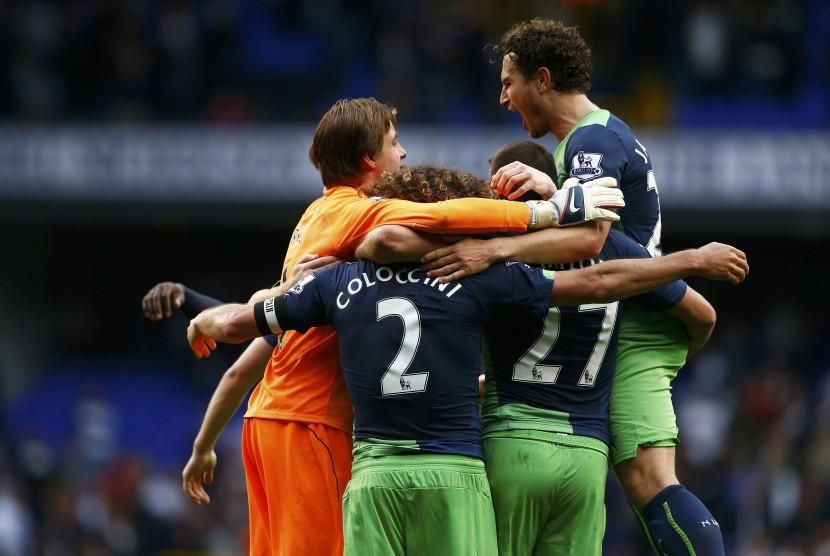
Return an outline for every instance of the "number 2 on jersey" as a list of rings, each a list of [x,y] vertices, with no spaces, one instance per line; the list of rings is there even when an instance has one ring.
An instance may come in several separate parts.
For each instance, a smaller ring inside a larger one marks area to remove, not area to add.
[[[411,374],[406,374],[416,354],[420,340],[421,332],[421,326],[419,314],[416,306],[408,298],[393,297],[379,301],[377,305],[377,321],[393,315],[399,317],[403,323],[403,335],[400,348],[396,356],[381,379],[381,391],[384,396],[390,395],[407,394],[425,391],[429,374],[428,372]]]

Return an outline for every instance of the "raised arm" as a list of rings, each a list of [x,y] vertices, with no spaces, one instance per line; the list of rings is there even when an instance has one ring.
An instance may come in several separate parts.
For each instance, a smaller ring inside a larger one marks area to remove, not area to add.
[[[688,287],[685,295],[677,305],[667,310],[667,313],[676,318],[682,322],[690,338],[690,345],[687,358],[707,343],[714,329],[716,322],[716,312],[710,303],[698,292]]]
[[[551,306],[568,306],[586,303],[607,303],[642,293],[689,275],[697,275],[708,279],[726,281],[738,285],[750,271],[745,254],[732,246],[716,243],[711,243],[703,247],[679,252],[652,259],[618,259],[597,264],[589,268],[556,272],[551,298]]]

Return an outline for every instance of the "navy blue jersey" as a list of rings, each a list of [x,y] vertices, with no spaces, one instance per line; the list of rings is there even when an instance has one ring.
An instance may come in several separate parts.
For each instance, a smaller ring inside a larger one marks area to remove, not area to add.
[[[558,175],[557,180],[560,187],[567,178],[576,177],[583,181],[609,176],[615,178],[624,196],[626,206],[618,212],[621,219],[615,226],[644,247],[653,256],[662,255],[660,204],[650,157],[646,149],[637,139],[632,131],[626,124],[606,110],[598,110],[590,113],[578,122],[558,146],[554,154]]]
[[[302,332],[311,327],[330,324],[337,330],[342,368],[355,413],[354,433],[356,441],[365,441],[378,448],[377,453],[436,453],[483,457],[478,402],[478,376],[481,372],[481,339],[488,312],[506,306],[529,321],[539,322],[547,312],[553,281],[541,270],[518,263],[499,264],[480,274],[444,286],[427,277],[415,266],[392,265],[386,266],[360,261],[324,270],[304,279],[285,295],[276,311],[281,327]]]
[[[615,364],[620,304],[615,302],[606,304],[584,304],[578,306],[551,308],[543,318],[532,320],[515,307],[503,305],[492,311],[486,329],[494,380],[488,380],[484,411],[485,432],[512,429],[546,430],[591,437],[609,444],[608,405]],[[620,232],[612,230],[598,258],[554,267],[558,270],[581,268],[613,259],[650,257],[649,253],[641,246]],[[679,281],[640,296],[645,303],[657,309],[665,309],[676,305],[686,293],[686,283]]]

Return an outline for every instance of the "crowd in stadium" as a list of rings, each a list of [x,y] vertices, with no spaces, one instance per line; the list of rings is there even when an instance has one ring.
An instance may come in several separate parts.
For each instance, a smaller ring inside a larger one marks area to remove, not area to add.
[[[760,5],[750,0],[722,3],[645,1],[620,4],[570,1],[557,8],[541,1],[518,5],[495,1],[461,0],[452,2],[286,1],[195,0],[120,2],[11,0],[0,7],[0,117],[36,121],[111,121],[202,120],[218,122],[312,121],[327,108],[330,99],[367,96],[393,99],[408,122],[476,124],[506,121],[507,116],[481,87],[499,78],[483,52],[483,45],[497,41],[506,21],[538,14],[564,18],[581,27],[595,55],[593,91],[601,105],[610,105],[625,120],[637,125],[717,126],[725,117],[733,128],[750,126],[809,127],[828,122],[828,102],[825,93],[830,55],[821,0],[781,0]]]

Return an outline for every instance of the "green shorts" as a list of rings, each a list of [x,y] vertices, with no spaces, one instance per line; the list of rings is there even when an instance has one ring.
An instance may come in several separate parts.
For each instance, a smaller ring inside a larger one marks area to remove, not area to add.
[[[529,430],[495,432],[485,438],[486,466],[493,496],[500,554],[504,556],[521,555],[562,555],[589,556],[601,554],[605,523],[604,495],[608,469],[607,446],[602,442],[592,438]]]
[[[447,455],[406,455],[361,459],[354,462],[351,480],[346,489],[343,500],[345,555],[394,555],[413,554],[430,556],[479,555],[497,556],[496,528],[489,486],[482,461],[471,457]]]
[[[659,447],[672,447],[678,444],[678,430],[671,395],[671,383],[685,362],[689,344],[688,336],[679,321],[663,313],[647,313],[634,307],[626,307],[620,330],[615,373],[610,396],[611,462],[615,466],[628,459],[636,457],[638,446]]]

